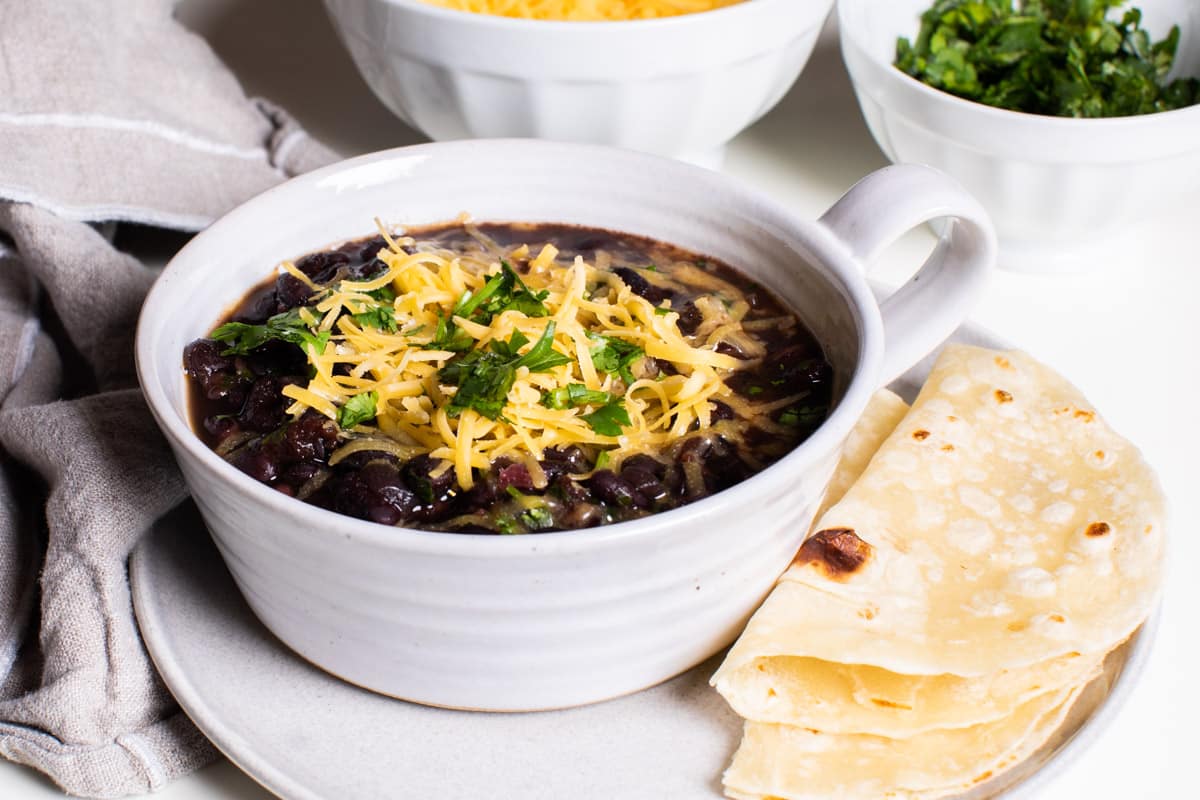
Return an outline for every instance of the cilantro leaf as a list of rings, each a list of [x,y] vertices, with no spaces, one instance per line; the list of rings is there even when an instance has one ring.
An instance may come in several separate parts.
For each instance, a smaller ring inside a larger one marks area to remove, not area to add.
[[[581,417],[597,434],[609,436],[620,436],[622,427],[631,425],[631,421],[625,408],[623,398],[613,398],[607,403],[591,413]]]
[[[223,355],[244,355],[270,341],[279,340],[294,344],[307,351],[309,346],[315,347],[317,353],[322,353],[331,336],[328,331],[317,332],[301,319],[298,308],[271,316],[265,323],[258,325],[236,322],[225,323],[214,330],[211,335],[212,339],[228,344],[227,348],[223,351]]]
[[[398,328],[395,316],[394,306],[388,305],[380,305],[363,312],[351,315],[355,322],[362,327],[375,329],[395,334]]]
[[[374,391],[368,391],[350,397],[338,410],[338,417],[337,422],[342,429],[350,429],[357,425],[371,421],[375,419],[378,400],[378,393]]]
[[[520,520],[530,531],[544,530],[553,527],[554,522],[552,514],[549,509],[544,506],[536,506],[523,511],[520,516]]]
[[[470,408],[491,419],[499,419],[519,367],[525,366],[532,372],[544,372],[556,366],[570,362],[570,358],[552,349],[556,323],[551,320],[534,346],[524,355],[518,355],[518,349],[529,342],[528,338],[516,330],[508,341],[493,341],[488,349],[475,349],[451,361],[439,371],[439,377],[444,383],[457,386],[458,390],[447,407],[447,413],[453,417]]]
[[[619,375],[627,385],[632,384],[634,379],[630,370],[630,365],[644,356],[644,350],[639,346],[617,338],[589,332],[587,337],[594,343],[588,350],[596,369],[606,373]]]
[[[610,399],[610,395],[606,392],[598,390],[590,390],[583,384],[574,383],[543,392],[540,401],[542,405],[552,409],[561,410],[586,405],[597,405],[607,403]]]
[[[554,367],[571,362],[570,357],[554,351],[552,347],[556,324],[552,319],[547,325],[542,335],[529,352],[517,359],[514,366],[518,367],[525,366],[532,372],[545,372]],[[513,335],[519,335],[519,331]]]

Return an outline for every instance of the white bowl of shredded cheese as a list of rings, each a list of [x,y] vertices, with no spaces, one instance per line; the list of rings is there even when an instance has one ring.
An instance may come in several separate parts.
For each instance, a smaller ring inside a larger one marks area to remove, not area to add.
[[[434,140],[505,137],[530,137],[621,146],[684,159],[707,166],[718,166],[726,143],[773,107],[796,80],[810,55],[833,0],[637,0],[540,0],[325,0],[329,16],[368,85],[393,112]],[[567,21],[499,16],[505,14],[563,15]],[[644,18],[610,20],[615,7]],[[490,9],[494,13],[474,13],[443,5]]]

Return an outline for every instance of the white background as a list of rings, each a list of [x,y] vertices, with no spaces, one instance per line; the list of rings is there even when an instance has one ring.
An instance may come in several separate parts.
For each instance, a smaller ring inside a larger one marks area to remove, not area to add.
[[[1052,798],[1179,798],[1196,796],[1196,720],[1200,719],[1200,651],[1195,613],[1200,612],[1200,581],[1189,573],[1200,561],[1200,488],[1193,482],[1200,453],[1200,255],[1200,189],[1193,205],[1135,231],[1086,272],[1073,275],[999,274],[972,318],[1059,370],[1078,385],[1114,427],[1138,444],[1158,471],[1172,505],[1172,567],[1158,639],[1141,682],[1109,729],[1043,793]],[[389,114],[362,83],[315,0],[183,0],[179,15],[206,38],[243,82],[248,94],[265,96],[291,110],[312,134],[347,155],[424,140]],[[724,170],[788,204],[799,216],[816,217],[861,176],[887,163],[863,124],[830,26],[802,76],[780,106],[732,143]],[[271,796],[225,760],[166,787],[156,795],[164,800],[262,800]],[[921,230],[886,252],[874,277],[894,285],[904,280],[929,247],[931,238]],[[39,774],[0,759],[0,798],[52,798],[64,796]]]

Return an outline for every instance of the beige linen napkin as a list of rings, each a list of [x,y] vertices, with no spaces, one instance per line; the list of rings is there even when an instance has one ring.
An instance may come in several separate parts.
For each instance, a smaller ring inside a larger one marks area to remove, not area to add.
[[[110,244],[111,222],[133,222],[190,231],[200,229],[230,207],[287,177],[333,159],[333,154],[307,137],[281,110],[248,98],[204,42],[174,22],[172,0],[0,0],[0,365],[0,755],[43,771],[70,794],[111,798],[153,790],[211,760],[214,750],[180,711],[153,668],[135,625],[127,576],[127,555],[154,520],[185,497],[184,485],[136,387],[132,348],[137,312],[156,273]]]

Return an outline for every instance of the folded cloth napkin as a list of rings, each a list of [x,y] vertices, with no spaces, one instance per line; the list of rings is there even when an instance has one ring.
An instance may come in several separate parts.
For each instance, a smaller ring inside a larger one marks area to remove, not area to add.
[[[43,771],[69,794],[108,798],[149,791],[212,760],[215,752],[177,707],[150,663],[134,619],[127,573],[128,554],[153,521],[185,497],[185,487],[136,387],[132,345],[137,313],[156,273],[110,244],[111,222],[133,222],[188,231],[199,230],[233,205],[289,176],[331,160],[335,155],[310,139],[280,110],[248,98],[203,41],[174,22],[174,0],[0,0],[0,342],[0,645],[0,755]]]

